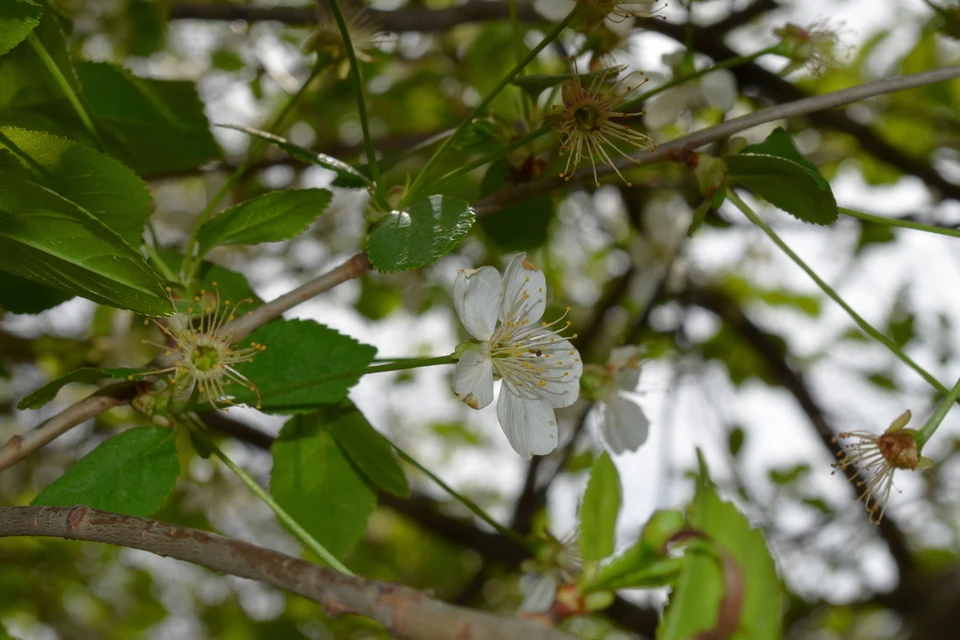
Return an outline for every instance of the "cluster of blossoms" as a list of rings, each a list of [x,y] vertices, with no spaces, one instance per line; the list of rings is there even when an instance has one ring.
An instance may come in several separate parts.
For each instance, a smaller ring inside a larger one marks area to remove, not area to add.
[[[835,439],[853,439],[852,443],[844,445],[838,454],[840,458],[836,464],[834,473],[851,469],[857,471],[858,475],[848,477],[862,491],[856,500],[864,502],[872,523],[878,524],[882,520],[893,485],[893,476],[897,469],[917,470],[931,467],[933,462],[920,456],[915,430],[904,428],[912,416],[909,410],[893,421],[885,432],[879,435],[866,431],[841,432]]]
[[[595,73],[588,86],[584,86],[575,64],[572,66],[573,78],[563,82],[561,86],[562,107],[560,112],[549,113],[543,120],[559,134],[562,154],[569,154],[565,168],[560,175],[568,180],[572,177],[581,161],[586,158],[592,162],[595,186],[600,186],[596,171],[596,158],[612,168],[629,187],[630,184],[612,161],[608,147],[620,155],[638,163],[617,146],[618,142],[642,149],[652,150],[655,146],[651,138],[615,120],[625,118],[642,116],[643,112],[627,113],[614,111],[645,79],[635,86],[624,86],[625,81],[637,74],[631,73],[614,83],[607,83],[610,76],[616,77],[624,70],[623,66],[609,68]]]
[[[213,408],[234,403],[226,388],[235,382],[260,396],[257,388],[251,381],[233,367],[238,364],[251,361],[255,355],[263,351],[266,347],[253,341],[247,347],[237,348],[231,331],[238,307],[253,302],[248,299],[232,304],[230,300],[222,300],[215,282],[212,295],[203,289],[190,303],[181,308],[168,288],[175,313],[166,323],[155,322],[168,342],[162,345],[146,340],[141,342],[161,348],[164,367],[141,375],[157,375],[172,374],[169,384],[180,397],[190,396],[195,390],[202,395]]]
[[[461,400],[474,409],[482,409],[493,401],[495,379],[503,380],[497,407],[499,421],[512,447],[524,458],[551,453],[558,445],[559,433],[554,409],[568,406],[577,401],[583,366],[578,352],[562,334],[572,324],[562,316],[552,322],[539,322],[546,308],[546,286],[544,273],[528,261],[522,252],[511,259],[503,275],[490,266],[458,272],[454,289],[455,309],[463,325],[476,340],[464,344],[457,350],[462,352],[454,372],[453,391]]]

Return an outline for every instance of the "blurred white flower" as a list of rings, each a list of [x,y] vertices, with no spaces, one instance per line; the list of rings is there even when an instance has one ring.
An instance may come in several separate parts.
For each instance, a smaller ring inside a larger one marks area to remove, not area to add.
[[[645,352],[641,347],[631,345],[612,349],[606,368],[611,378],[605,399],[597,403],[598,428],[602,438],[612,453],[620,454],[626,451],[636,451],[647,439],[650,422],[637,402],[625,394],[635,392],[638,384],[641,372],[640,356]]]
[[[525,572],[520,581],[521,591],[526,595],[518,611],[533,613],[542,613],[552,611],[558,590],[562,585],[575,581],[581,573],[583,566],[576,535],[572,534],[561,540],[549,536],[545,544],[540,547],[534,559],[524,562],[521,568]]]
[[[481,409],[493,401],[495,379],[503,380],[497,407],[499,421],[512,447],[524,458],[550,453],[558,444],[558,430],[554,409],[572,404],[579,397],[579,382],[583,368],[579,353],[560,333],[571,324],[562,317],[550,323],[538,322],[546,309],[546,287],[544,274],[521,253],[511,259],[503,276],[493,267],[460,271],[455,282],[454,301],[457,313],[465,327],[476,340],[464,351],[456,366],[453,383],[453,392],[471,408]]]
[[[644,121],[647,127],[654,129],[661,129],[675,121],[681,113],[688,110],[693,111],[707,106],[726,112],[734,107],[738,94],[736,79],[732,72],[726,69],[718,69],[705,75],[664,91],[653,98],[647,103]],[[692,72],[684,58],[683,51],[665,55],[662,60],[673,69],[673,77],[681,77]]]

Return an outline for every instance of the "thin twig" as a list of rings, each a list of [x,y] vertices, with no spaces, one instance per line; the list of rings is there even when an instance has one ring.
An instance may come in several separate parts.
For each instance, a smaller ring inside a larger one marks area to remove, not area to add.
[[[347,575],[274,551],[214,534],[163,522],[77,506],[73,507],[0,507],[0,537],[21,536],[41,536],[99,542],[141,550],[185,561],[228,574],[261,581],[305,597],[322,605],[327,615],[334,617],[347,614],[361,615],[379,622],[395,637],[414,640],[499,640],[503,638],[524,638],[530,640],[552,640],[571,639],[569,635],[528,620],[504,617],[446,604],[407,587]]]
[[[120,382],[107,387],[82,400],[22,435],[14,436],[0,448],[0,472],[6,469],[72,428],[112,408],[130,403],[136,392],[136,383]]]

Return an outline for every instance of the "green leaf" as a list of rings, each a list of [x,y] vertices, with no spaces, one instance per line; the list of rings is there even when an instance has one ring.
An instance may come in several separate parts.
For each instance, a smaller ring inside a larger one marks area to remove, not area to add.
[[[771,203],[802,221],[819,225],[830,225],[838,219],[837,205],[828,181],[820,174],[815,165],[806,160],[794,146],[789,136],[781,129],[777,129],[762,143],[746,147],[738,154],[724,158],[729,170],[726,177],[728,184],[740,183]]]
[[[0,268],[23,277],[103,304],[130,309],[149,315],[162,315],[170,312],[169,301],[164,293],[160,277],[146,264],[141,256],[112,231],[78,206],[37,184],[0,172]]]
[[[0,55],[6,54],[26,38],[39,23],[42,13],[42,7],[29,0],[0,0]]]
[[[79,504],[98,509],[142,517],[149,516],[161,507],[173,490],[180,471],[180,465],[175,445],[175,430],[156,427],[143,427],[126,430],[104,442],[78,462],[62,476],[44,489],[31,504],[37,506],[71,506]]]
[[[776,640],[780,638],[782,590],[775,566],[762,532],[752,528],[746,518],[731,504],[720,499],[703,467],[694,501],[690,508],[689,521],[691,529],[707,535],[719,552],[729,553],[741,572],[743,589],[739,620],[731,640]],[[724,596],[724,574],[715,554],[688,551],[683,557],[685,565],[657,631],[657,640],[688,640],[715,628],[720,604]]]
[[[243,244],[253,244],[278,241],[291,238],[306,230],[310,223],[320,215],[330,203],[332,196],[330,191],[323,189],[303,189],[271,192],[241,203],[221,213],[201,227],[198,233],[199,252],[203,254],[216,245]]]
[[[53,400],[63,386],[75,382],[93,383],[105,378],[126,379],[132,374],[144,371],[144,369],[118,368],[111,369],[103,368],[85,367],[73,371],[51,381],[23,398],[18,405],[18,409],[36,409]]]
[[[53,288],[32,282],[26,279],[0,270],[0,308],[19,314],[36,314],[56,306],[72,298],[72,295]]]
[[[315,415],[296,416],[286,423],[272,447],[273,457],[270,492],[280,505],[309,533],[335,556],[341,559],[362,536],[368,519],[375,507],[377,496],[342,452],[330,432],[321,428]]]
[[[372,427],[360,411],[349,400],[335,407],[322,408],[319,412],[319,419],[322,426],[331,433],[341,449],[366,478],[373,484],[383,490],[400,497],[407,497],[409,493],[409,485],[387,439]]]
[[[267,132],[248,127],[229,125],[219,125],[223,127],[237,130],[266,141],[280,148],[292,156],[306,163],[316,165],[336,173],[338,177],[337,186],[348,188],[361,188],[372,186],[372,182],[360,172],[344,162],[330,156],[312,151],[296,145],[281,137]]]
[[[338,403],[346,398],[348,390],[359,380],[359,375],[330,380],[339,374],[367,367],[376,355],[376,348],[359,342],[330,328],[308,320],[274,321],[260,328],[239,346],[245,346],[253,341],[266,346],[266,350],[256,356],[252,362],[240,364],[235,368],[258,386],[262,411],[288,413],[308,411],[322,405]],[[257,395],[246,389],[236,391],[236,401],[256,406],[258,400]]]
[[[584,496],[580,511],[580,533],[579,542],[582,559],[586,563],[601,560],[614,552],[616,523],[621,504],[621,492],[618,472],[608,453],[603,452],[594,463]]]
[[[190,170],[208,161],[221,158],[222,153],[212,134],[194,83],[190,82],[139,78],[121,67],[106,63],[83,62],[76,66],[87,108],[110,154],[121,160],[143,175]]]
[[[152,210],[152,199],[145,183],[126,166],[82,144],[43,132],[31,131],[13,127],[0,127],[0,174],[14,175],[55,193],[97,219],[112,230],[131,246],[140,247],[145,224]]]
[[[433,264],[438,259],[453,249],[467,233],[474,222],[475,215],[468,202],[439,195],[434,195],[414,203],[407,210],[392,212],[379,221],[372,230],[366,248],[372,266],[382,272],[394,272]]]

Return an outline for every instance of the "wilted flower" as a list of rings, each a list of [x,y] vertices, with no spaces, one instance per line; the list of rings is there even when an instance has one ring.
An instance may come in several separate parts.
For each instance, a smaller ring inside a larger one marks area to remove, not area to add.
[[[699,77],[665,90],[651,99],[646,106],[645,124],[652,129],[661,129],[676,120],[681,113],[688,110],[692,111],[706,107],[710,107],[726,112],[733,108],[739,95],[736,79],[732,72],[726,69],[717,69]],[[695,72],[692,62],[683,51],[663,55],[663,62],[672,68],[674,78],[680,78]]]
[[[879,524],[883,517],[893,485],[893,475],[897,469],[917,470],[933,465],[929,459],[920,457],[914,429],[904,429],[912,414],[907,411],[893,422],[883,434],[878,435],[868,431],[841,432],[835,439],[853,439],[853,443],[844,445],[834,471],[845,471],[851,467],[858,471],[856,486],[862,491],[856,500],[864,502],[872,523]]]
[[[576,536],[572,534],[561,541],[549,535],[547,541],[539,548],[535,559],[524,562],[521,568],[525,573],[521,581],[521,588],[525,595],[519,610],[523,612],[536,613],[548,612],[552,609],[559,587],[574,581],[580,576],[583,564]]]
[[[477,340],[466,344],[454,373],[453,390],[460,399],[475,410],[492,403],[495,378],[503,381],[497,407],[498,418],[511,445],[521,456],[544,455],[555,449],[558,443],[558,430],[554,409],[572,404],[579,396],[579,380],[583,369],[578,351],[559,334],[571,324],[562,317],[550,323],[538,322],[546,309],[545,275],[526,259],[526,253],[521,253],[511,259],[503,276],[493,267],[460,271],[455,282],[454,301],[457,314],[466,328]]]
[[[644,351],[641,347],[631,345],[612,349],[605,369],[609,377],[608,382],[603,388],[597,405],[598,427],[603,440],[613,453],[620,454],[626,451],[636,451],[647,439],[650,423],[638,403],[625,394],[636,391],[641,371],[640,357]]]
[[[254,342],[248,347],[236,348],[228,324],[235,319],[237,308],[252,300],[243,300],[234,305],[228,300],[222,300],[214,282],[213,295],[203,289],[183,311],[171,296],[175,314],[168,320],[169,326],[157,321],[157,325],[167,340],[167,344],[161,345],[145,340],[141,342],[161,348],[165,367],[138,375],[158,375],[172,373],[171,386],[184,396],[189,396],[195,388],[215,409],[221,404],[234,404],[232,399],[224,387],[236,383],[258,394],[256,386],[233,367],[237,364],[250,361],[267,347]],[[193,318],[196,312],[200,318]]]
[[[641,116],[644,112],[626,113],[614,111],[615,107],[646,80],[641,81],[638,85],[621,87],[626,80],[636,74],[629,74],[615,83],[609,85],[606,80],[612,75],[616,78],[625,66],[613,67],[595,73],[588,87],[584,87],[577,69],[573,64],[573,78],[563,82],[561,86],[562,110],[545,116],[544,121],[558,133],[561,143],[561,154],[569,154],[565,169],[560,175],[569,181],[584,156],[592,162],[595,185],[599,186],[596,170],[596,158],[611,167],[627,185],[631,185],[614,165],[607,148],[611,148],[618,154],[640,164],[615,145],[619,141],[644,150],[655,148],[651,138],[613,120],[623,118]]]
[[[781,39],[776,52],[792,60],[781,73],[785,75],[801,67],[806,67],[811,74],[820,74],[828,69],[840,67],[837,56],[840,45],[840,29],[831,27],[828,21],[824,19],[815,21],[806,27],[800,27],[792,23],[774,31]]]
[[[317,24],[313,32],[302,48],[305,53],[317,53],[318,63],[337,64],[339,75],[344,78],[349,71],[349,59],[339,26],[328,8],[321,9],[325,3],[317,3]],[[361,5],[343,5],[342,13],[356,57],[362,62],[372,62],[371,54],[376,52],[383,36],[382,32],[377,23]]]

